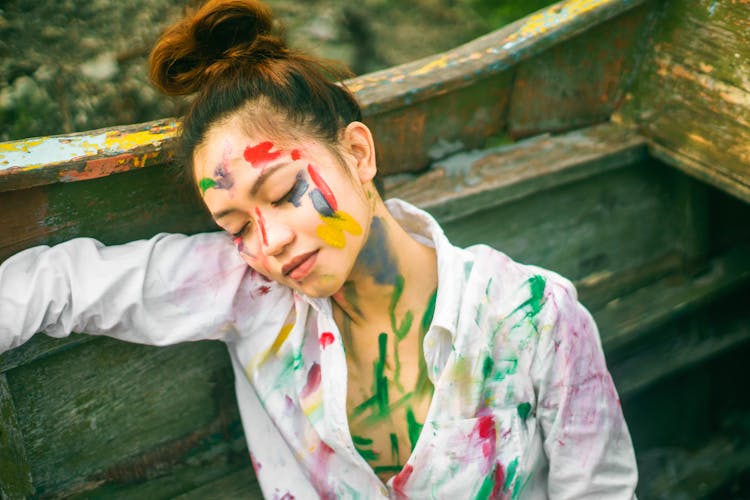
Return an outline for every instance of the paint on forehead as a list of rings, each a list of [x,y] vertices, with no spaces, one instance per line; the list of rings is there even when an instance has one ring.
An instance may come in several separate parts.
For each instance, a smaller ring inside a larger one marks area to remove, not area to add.
[[[294,161],[296,161],[302,158],[302,155],[300,151],[296,149],[295,149],[291,151],[291,159]]]
[[[246,147],[243,154],[244,159],[251,164],[253,168],[261,168],[265,166],[265,164],[278,158],[283,153],[279,151],[270,152],[274,145],[271,141],[265,141],[253,146]]]
[[[301,203],[302,196],[307,192],[309,185],[305,179],[304,180],[303,172],[299,171],[296,176],[295,183],[291,191],[288,196],[288,200],[296,207],[300,207]]]
[[[255,206],[255,213],[257,217],[258,223],[260,230],[263,244],[267,246],[268,244],[266,229],[265,224],[265,220],[259,208]]]
[[[333,212],[337,211],[337,202],[331,190],[314,165],[308,163],[308,172],[313,182],[321,193],[327,203]]]
[[[217,184],[215,180],[211,178],[205,177],[199,181],[199,186],[202,195],[205,195],[206,190],[207,190],[216,186]]]

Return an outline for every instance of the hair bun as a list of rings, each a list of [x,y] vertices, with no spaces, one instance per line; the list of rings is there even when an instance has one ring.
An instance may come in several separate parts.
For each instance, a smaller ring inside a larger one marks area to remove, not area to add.
[[[257,0],[210,0],[195,12],[186,14],[184,18],[167,29],[152,49],[149,61],[149,74],[154,85],[167,95],[187,95],[198,91],[211,81],[227,73],[259,64],[264,60],[283,58],[288,54],[288,49],[280,37],[272,34],[273,18],[269,7]]]

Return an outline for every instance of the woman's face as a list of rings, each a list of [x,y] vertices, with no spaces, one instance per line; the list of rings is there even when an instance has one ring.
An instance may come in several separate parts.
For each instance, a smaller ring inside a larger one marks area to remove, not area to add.
[[[357,153],[352,154],[344,145],[341,159],[322,143],[311,139],[295,141],[245,134],[237,118],[212,127],[194,155],[194,174],[205,203],[218,225],[232,235],[239,252],[251,267],[266,277],[313,297],[327,297],[339,290],[350,273],[368,232],[373,211],[363,185],[369,180],[359,172]]]

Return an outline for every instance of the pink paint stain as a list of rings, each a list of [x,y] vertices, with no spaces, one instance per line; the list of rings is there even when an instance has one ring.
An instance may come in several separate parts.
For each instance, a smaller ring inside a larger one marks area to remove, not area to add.
[[[393,489],[397,499],[407,499],[408,497],[404,491],[404,488],[410,477],[413,472],[413,466],[407,463],[402,469],[400,473],[393,477],[392,481]]]
[[[321,381],[321,369],[319,363],[313,363],[313,364],[307,375],[307,381],[300,395],[303,398],[307,398],[311,394],[317,391],[320,385]]]
[[[501,498],[501,493],[504,485],[505,479],[505,472],[501,463],[497,463],[494,472],[494,484],[492,492],[490,498]]]
[[[337,210],[337,202],[330,188],[324,180],[318,171],[316,167],[309,163],[308,168],[308,172],[313,182],[321,193],[328,204],[334,212]]]
[[[495,459],[497,437],[494,417],[491,415],[484,415],[479,417],[471,434],[473,443],[480,448],[485,461],[482,472],[484,474],[488,474]]]
[[[330,459],[335,453],[333,449],[321,440],[320,444],[312,456],[313,463],[311,469],[313,486],[321,499],[335,499],[336,495],[331,490],[328,480],[330,477]]]
[[[253,168],[260,168],[265,166],[265,164],[277,158],[281,155],[281,151],[270,152],[270,151],[274,146],[273,142],[268,141],[257,144],[256,146],[248,146],[244,151],[243,157],[247,162],[251,163]]]
[[[269,293],[271,289],[270,287],[266,285],[261,285],[257,290],[260,295],[265,295]]]
[[[334,341],[334,337],[332,333],[330,332],[324,332],[320,335],[319,339],[319,343],[321,347],[321,348],[325,349],[328,345],[331,345]]]
[[[267,234],[266,232],[265,221],[263,216],[259,208],[255,206],[255,213],[258,219],[258,223],[261,231],[262,239],[264,245],[268,246]]]

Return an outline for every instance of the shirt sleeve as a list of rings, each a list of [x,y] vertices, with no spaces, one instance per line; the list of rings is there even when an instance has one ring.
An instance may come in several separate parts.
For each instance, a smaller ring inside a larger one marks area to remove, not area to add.
[[[532,373],[538,394],[537,414],[542,430],[545,451],[549,460],[548,494],[550,499],[634,499],[638,473],[632,443],[622,412],[619,398],[606,365],[596,324],[590,314],[578,301],[573,285],[559,277],[549,281],[544,294],[544,312],[541,316],[539,326],[540,339]]]
[[[34,333],[42,331],[54,337],[64,337],[74,331],[107,335],[128,341],[156,345],[203,339],[223,339],[239,328],[252,328],[255,291],[260,285],[268,285],[240,258],[228,237],[221,232],[195,235],[161,234],[149,239],[108,247],[93,239],[79,238],[52,247],[40,246],[16,254],[0,265],[0,353],[26,342]]]

